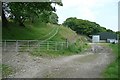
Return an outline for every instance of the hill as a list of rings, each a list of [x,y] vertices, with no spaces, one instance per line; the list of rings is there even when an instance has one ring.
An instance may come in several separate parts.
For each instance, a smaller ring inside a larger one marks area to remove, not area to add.
[[[89,20],[78,19],[75,17],[69,17],[71,18],[67,18],[63,23],[64,26],[69,27],[73,30],[77,32],[75,33],[82,34],[83,34],[87,36],[95,34],[102,32],[115,32],[109,29],[106,29],[106,28],[99,25],[98,23],[89,21]]]
[[[75,54],[80,52],[85,49],[88,45],[87,44],[87,37],[81,35],[77,35],[75,31],[74,31],[69,28],[65,27],[61,25],[58,25],[47,23],[48,24],[44,23],[40,23],[30,24],[26,23],[26,25],[25,23],[26,27],[21,27],[16,24],[11,22],[8,27],[4,27],[2,28],[3,30],[3,34],[2,36],[3,40],[34,40],[47,41],[51,41],[62,42],[67,40],[69,42],[69,46],[68,49],[65,49],[58,52],[53,51],[51,52],[52,51],[40,52],[36,53],[33,51],[32,50],[31,54],[39,56],[37,55],[40,55],[41,57],[41,53],[43,57],[43,52],[44,54],[46,53],[50,53],[54,55],[58,54],[61,55],[67,54],[67,55],[71,54]]]

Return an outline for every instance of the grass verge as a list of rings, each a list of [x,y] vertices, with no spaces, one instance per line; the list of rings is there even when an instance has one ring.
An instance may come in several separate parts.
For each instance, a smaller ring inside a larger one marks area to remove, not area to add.
[[[13,72],[14,72],[12,67],[4,64],[1,64],[0,66],[0,70],[2,73],[2,77],[4,78],[8,76],[9,75],[13,74]]]
[[[116,57],[115,61],[114,61],[109,65],[108,66],[103,73],[103,77],[107,78],[105,77],[110,78],[118,78],[118,63],[119,59],[118,50],[118,44],[110,44],[108,45],[111,49],[112,48],[113,53],[117,56]],[[120,46],[120,45],[119,44],[119,46]]]
[[[82,54],[80,53],[84,51],[90,46],[86,43],[83,43],[78,45],[77,43],[78,43],[77,41],[76,43],[70,44],[68,47],[68,48],[60,50],[54,51],[56,50],[49,50],[43,49],[43,51],[40,51],[40,48],[35,49],[31,52],[29,53],[33,56],[37,56],[46,57],[50,57],[54,58],[52,57],[66,56],[77,54]],[[80,45],[80,46],[79,47],[79,45]]]

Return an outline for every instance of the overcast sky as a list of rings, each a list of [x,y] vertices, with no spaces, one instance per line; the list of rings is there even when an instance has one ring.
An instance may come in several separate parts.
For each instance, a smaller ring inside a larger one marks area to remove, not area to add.
[[[113,31],[118,31],[118,3],[120,0],[62,0],[63,6],[61,7],[56,5],[57,12],[56,12],[59,17],[59,23],[63,23],[63,20],[64,22],[67,18],[72,17],[77,17],[77,18],[91,21],[95,22],[108,29],[115,30]]]

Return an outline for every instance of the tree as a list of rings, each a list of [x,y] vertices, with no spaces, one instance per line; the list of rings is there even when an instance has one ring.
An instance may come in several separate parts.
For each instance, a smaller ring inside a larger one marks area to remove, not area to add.
[[[107,32],[114,32],[112,30],[108,29],[107,28]]]
[[[58,24],[58,18],[57,14],[52,12],[50,16],[49,15],[49,19],[50,23],[57,24]]]
[[[7,14],[5,13],[9,11],[8,6],[6,3],[2,3],[2,23],[4,24],[2,24],[5,28],[7,26],[8,22],[8,21],[5,15]]]
[[[96,22],[92,22],[87,20],[78,19],[75,17],[69,17],[71,18],[67,18],[64,22],[63,25],[69,27],[73,30],[77,32],[75,33],[86,35],[88,36],[94,34],[101,32],[105,32],[106,30],[106,28],[102,27],[98,24]]]
[[[7,26],[8,22],[5,16],[5,14],[2,8],[2,20],[3,24],[1,25],[6,26]]]
[[[116,34],[118,34],[118,37],[120,41],[120,31],[117,31]]]
[[[19,21],[20,26],[24,26],[24,21],[27,19],[31,20],[29,19],[31,19],[33,23],[33,19],[32,15],[37,16],[40,17],[38,15],[44,11],[46,10],[47,11],[55,11],[50,4],[52,4],[47,2],[48,3],[43,2],[45,3],[38,3],[34,2],[34,3],[29,2],[31,3],[25,2],[21,2],[19,3],[9,3],[9,4],[11,11],[12,15],[14,15],[14,21],[15,19],[18,23]],[[31,16],[30,13],[32,14]]]
[[[55,2],[57,3],[53,2],[39,2],[41,3],[35,2],[13,2],[9,3],[5,3],[8,5],[6,8],[9,8],[9,13],[11,16],[10,15],[11,19],[12,19],[20,24],[20,26],[25,26],[24,23],[26,20],[31,20],[31,22],[34,22],[34,18],[35,16],[39,17],[39,14],[44,14],[44,17],[48,17],[52,11],[56,11],[55,7],[52,7],[51,4],[54,3],[60,5],[62,5],[61,2]]]

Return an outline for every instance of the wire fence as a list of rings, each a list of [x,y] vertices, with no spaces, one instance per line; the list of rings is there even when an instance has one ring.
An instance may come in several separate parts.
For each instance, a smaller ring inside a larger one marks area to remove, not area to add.
[[[39,40],[6,40],[2,41],[2,48],[4,52],[23,52],[38,51],[48,51],[46,50],[53,51],[58,51],[68,48],[68,41],[67,40],[62,42],[61,40],[61,42],[55,41],[47,41],[43,42]]]

